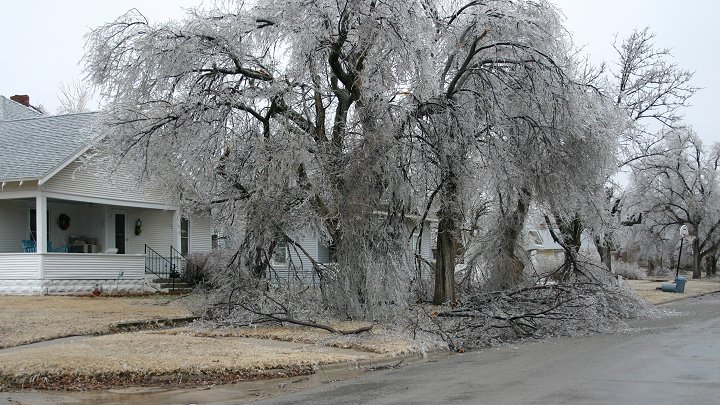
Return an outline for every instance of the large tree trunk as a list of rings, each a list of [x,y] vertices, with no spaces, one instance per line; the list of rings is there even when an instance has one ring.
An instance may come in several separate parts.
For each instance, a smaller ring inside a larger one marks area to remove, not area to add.
[[[525,191],[521,191],[517,196],[517,203],[513,206],[512,204],[505,210],[497,237],[497,241],[500,245],[498,251],[499,259],[493,266],[489,285],[490,289],[494,291],[507,289],[515,287],[524,279],[524,263],[518,256],[516,251],[523,227],[527,216],[530,199],[530,195]]]
[[[602,242],[599,238],[595,238],[595,246],[597,251],[600,256],[601,261],[606,267],[611,274],[613,273],[612,268],[612,252],[611,245],[605,241],[604,247]]]
[[[715,268],[716,263],[715,252],[709,252],[705,257],[705,265],[706,277],[712,277],[716,274],[714,274]]]
[[[579,214],[575,213],[571,219],[563,219],[561,215],[555,212],[554,216],[560,235],[556,235],[551,226],[550,231],[554,241],[562,246],[565,253],[565,262],[557,278],[562,281],[569,279],[574,274],[580,270],[577,264],[577,258],[581,243],[581,238],[583,227],[580,219]],[[549,217],[545,217],[547,223],[550,224]]]
[[[697,279],[701,278],[701,272],[702,256],[700,250],[700,242],[698,238],[695,238],[692,243],[693,255],[693,273],[692,278]]]
[[[435,281],[433,303],[440,306],[446,302],[455,300],[455,264],[459,239],[459,229],[457,222],[460,217],[457,212],[459,205],[457,198],[457,178],[452,168],[447,168],[442,176],[437,244],[438,257],[435,268]]]
[[[455,300],[454,281],[455,262],[457,247],[457,243],[455,235],[456,231],[455,221],[451,218],[441,218],[438,227],[437,247],[438,257],[436,262],[435,277],[435,283],[433,304],[440,305],[446,302]]]

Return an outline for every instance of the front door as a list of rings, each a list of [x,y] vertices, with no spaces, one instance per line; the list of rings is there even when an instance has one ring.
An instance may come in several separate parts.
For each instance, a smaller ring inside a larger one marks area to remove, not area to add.
[[[118,254],[126,254],[126,215],[123,213],[114,213],[114,234],[115,246],[118,250]]]

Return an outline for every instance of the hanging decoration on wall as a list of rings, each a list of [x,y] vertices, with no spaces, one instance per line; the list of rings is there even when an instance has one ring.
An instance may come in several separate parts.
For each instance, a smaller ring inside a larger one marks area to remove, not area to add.
[[[139,218],[136,222],[135,229],[135,235],[140,235],[142,232],[142,222]]]
[[[70,224],[70,217],[66,214],[64,213],[59,215],[58,220],[58,225],[61,230],[66,230],[69,228]]]

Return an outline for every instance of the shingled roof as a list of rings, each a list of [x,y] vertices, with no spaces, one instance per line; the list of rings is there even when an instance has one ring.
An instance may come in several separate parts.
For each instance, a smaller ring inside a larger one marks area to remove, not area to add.
[[[5,121],[39,117],[43,115],[36,110],[28,107],[0,95],[0,121]]]
[[[39,180],[61,166],[70,163],[69,159],[86,149],[95,137],[93,127],[98,117],[98,113],[80,113],[74,114],[51,116],[40,116],[36,118],[0,121],[0,182],[17,181]]]

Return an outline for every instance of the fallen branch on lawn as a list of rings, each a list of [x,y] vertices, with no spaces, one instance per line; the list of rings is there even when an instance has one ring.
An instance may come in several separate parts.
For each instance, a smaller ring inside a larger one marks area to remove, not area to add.
[[[322,329],[334,334],[348,335],[368,332],[372,329],[373,325],[365,326],[350,330],[342,330],[334,328],[331,326],[310,321],[306,321],[292,318],[274,313],[265,313],[251,308],[242,304],[237,304],[239,306],[247,311],[259,316],[262,316],[275,321]]]

